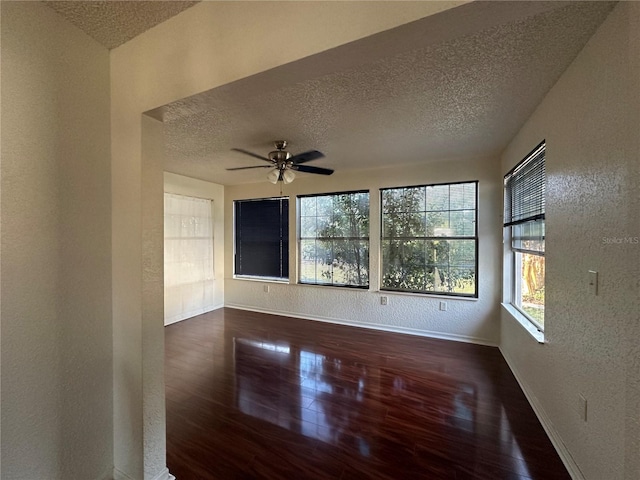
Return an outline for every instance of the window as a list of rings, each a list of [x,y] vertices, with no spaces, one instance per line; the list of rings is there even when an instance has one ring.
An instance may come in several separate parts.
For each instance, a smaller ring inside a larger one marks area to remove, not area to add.
[[[477,182],[459,183],[385,189],[381,190],[382,212],[382,268],[381,289],[386,290],[477,297]]]
[[[289,270],[289,243],[288,198],[277,198],[250,200],[238,200],[234,202],[235,240],[235,276],[240,277],[257,278],[283,281],[288,280]]]
[[[365,191],[341,193],[303,196],[299,196],[300,254],[300,283],[369,288],[369,193]]]
[[[164,198],[164,289],[165,325],[209,311],[214,308],[213,226],[212,200],[165,193]]]
[[[511,303],[531,321],[539,330],[544,331],[545,263],[545,190],[546,186],[545,165],[545,142],[543,141],[521,162],[504,177],[504,199],[505,203],[504,220],[505,235],[507,239],[512,258],[510,266],[512,282]]]

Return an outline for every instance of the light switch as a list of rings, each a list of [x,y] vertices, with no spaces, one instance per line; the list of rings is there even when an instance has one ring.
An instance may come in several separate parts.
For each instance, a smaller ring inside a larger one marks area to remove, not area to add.
[[[585,397],[581,394],[579,396],[579,402],[578,411],[581,419],[585,422],[587,421],[587,401]]]
[[[589,270],[588,272],[589,290],[593,296],[598,295],[598,273],[597,271]]]

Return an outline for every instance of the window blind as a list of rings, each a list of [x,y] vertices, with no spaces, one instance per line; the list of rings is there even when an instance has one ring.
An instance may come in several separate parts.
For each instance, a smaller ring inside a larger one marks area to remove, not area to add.
[[[193,197],[164,193],[164,289],[165,325],[210,311],[215,307],[214,290],[214,247],[212,201]]]
[[[240,200],[234,202],[235,210],[235,274],[239,276],[262,277],[282,280],[288,279],[289,271],[289,243],[288,198],[270,198],[272,199]]]
[[[504,227],[520,224],[545,218],[545,142],[543,141],[520,163],[504,177],[505,191],[505,200]]]

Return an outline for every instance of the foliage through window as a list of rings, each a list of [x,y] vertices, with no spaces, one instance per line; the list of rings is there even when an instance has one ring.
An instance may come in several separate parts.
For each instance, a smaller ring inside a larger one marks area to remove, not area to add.
[[[234,205],[234,215],[235,251],[234,274],[239,277],[255,277],[281,281],[288,280],[289,270],[289,241],[288,198],[276,198],[249,200],[235,200]]]
[[[544,331],[545,279],[545,195],[546,185],[545,162],[545,142],[543,141],[521,162],[505,176],[505,208],[504,225],[512,259],[511,265],[506,264],[506,268],[511,268],[512,286],[511,303],[523,313],[539,330]]]
[[[386,290],[477,297],[477,182],[460,183],[381,189],[382,213],[382,268],[381,289]]]
[[[299,218],[300,230],[300,283],[368,288],[369,282],[369,193],[365,191],[305,196],[299,196],[300,214]]]

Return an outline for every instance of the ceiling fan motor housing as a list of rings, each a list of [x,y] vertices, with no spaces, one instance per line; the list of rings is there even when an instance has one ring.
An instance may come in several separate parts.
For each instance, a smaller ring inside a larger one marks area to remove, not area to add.
[[[268,154],[269,159],[275,163],[279,166],[284,164],[285,165],[292,155],[289,152],[281,150],[275,150],[277,151],[273,151]]]

